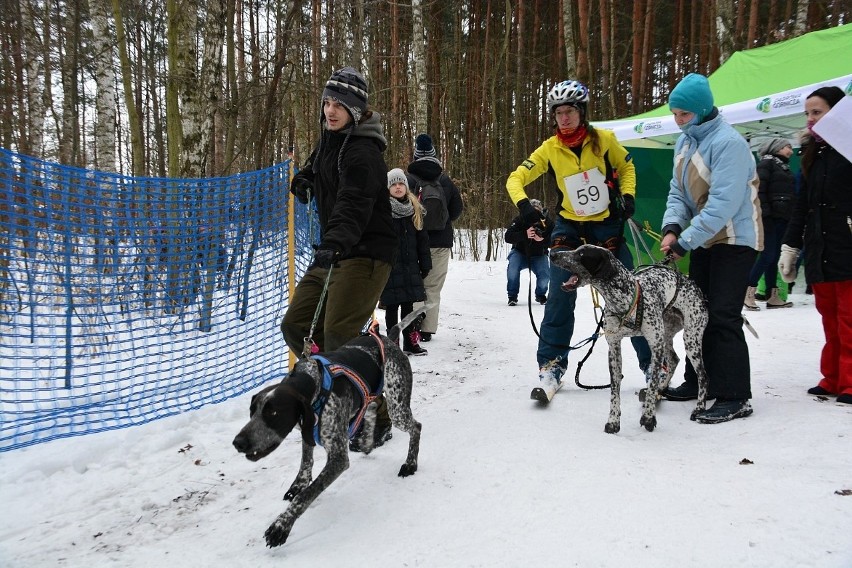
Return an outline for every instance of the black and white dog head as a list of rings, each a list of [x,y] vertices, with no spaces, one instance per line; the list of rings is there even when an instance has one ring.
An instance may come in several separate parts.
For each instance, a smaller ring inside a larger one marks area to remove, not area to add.
[[[610,250],[602,247],[587,244],[572,250],[565,250],[555,249],[550,252],[550,260],[556,266],[572,273],[571,277],[560,287],[567,292],[574,291],[578,288],[598,281],[612,278],[618,273],[617,260]]]
[[[309,358],[298,361],[288,376],[279,384],[266,387],[252,397],[250,405],[250,419],[233,440],[233,444],[239,453],[244,453],[249,461],[257,461],[271,454],[294,428],[299,424],[304,441],[313,444],[313,431],[315,418],[311,404],[313,396],[313,385],[317,384],[313,375],[320,373],[317,361]]]

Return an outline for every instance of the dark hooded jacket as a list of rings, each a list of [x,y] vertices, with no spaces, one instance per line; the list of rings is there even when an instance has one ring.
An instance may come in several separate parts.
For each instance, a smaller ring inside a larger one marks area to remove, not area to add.
[[[789,221],[792,214],[793,205],[795,200],[795,179],[788,165],[788,159],[777,155],[766,155],[758,163],[756,169],[760,182],[758,194],[760,200],[762,217],[765,220],[772,218]]]
[[[335,132],[323,128],[321,138],[306,164],[294,178],[304,178],[312,183],[322,234],[320,247],[340,251],[341,259],[363,257],[393,263],[397,253],[398,241],[392,219],[387,184],[387,168],[383,155],[386,145],[379,114],[374,112],[360,123]]]
[[[458,188],[444,171],[440,161],[433,157],[424,157],[410,163],[407,169],[409,173],[427,181],[438,180],[444,191],[449,215],[449,219],[443,230],[427,231],[431,248],[453,248],[453,229],[452,222],[458,219],[463,211],[464,205]],[[416,181],[412,176],[408,177],[409,186],[416,195]]]

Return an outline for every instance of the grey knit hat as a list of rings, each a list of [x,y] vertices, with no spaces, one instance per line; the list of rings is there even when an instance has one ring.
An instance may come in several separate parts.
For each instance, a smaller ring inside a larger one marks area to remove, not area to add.
[[[789,140],[782,138],[774,138],[763,143],[758,149],[758,155],[762,157],[768,155],[776,155],[786,146],[793,146]]]
[[[344,106],[353,118],[354,122],[358,123],[367,109],[368,101],[367,83],[362,74],[351,67],[344,67],[332,73],[326,84],[322,94],[322,101],[329,99],[333,100]],[[321,112],[321,122],[325,115]]]
[[[406,189],[410,189],[408,183],[407,178],[405,174],[401,168],[395,168],[387,172],[388,190],[392,186],[397,183],[401,183],[405,185]]]
[[[413,155],[415,160],[426,157],[437,158],[437,156],[432,139],[429,135],[424,133],[425,134],[419,134],[416,138],[414,153]]]

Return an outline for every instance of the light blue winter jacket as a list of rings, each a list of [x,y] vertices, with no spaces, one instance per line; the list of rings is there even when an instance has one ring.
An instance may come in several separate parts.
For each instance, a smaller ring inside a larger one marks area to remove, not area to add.
[[[759,250],[763,250],[763,234],[758,194],[759,180],[754,159],[745,139],[719,115],[703,124],[687,126],[676,142],[673,172],[663,223],[664,231],[674,225],[680,228],[678,243],[686,251],[721,243],[747,246]]]

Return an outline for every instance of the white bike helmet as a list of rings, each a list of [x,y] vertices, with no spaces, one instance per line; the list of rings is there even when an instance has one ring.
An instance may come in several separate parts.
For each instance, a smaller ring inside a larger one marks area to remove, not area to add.
[[[589,92],[586,86],[579,82],[574,80],[565,80],[553,86],[547,95],[547,103],[551,113],[559,106],[570,104],[585,110],[586,104],[589,100]]]

